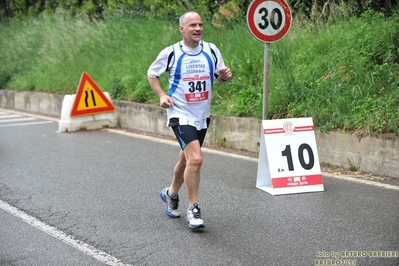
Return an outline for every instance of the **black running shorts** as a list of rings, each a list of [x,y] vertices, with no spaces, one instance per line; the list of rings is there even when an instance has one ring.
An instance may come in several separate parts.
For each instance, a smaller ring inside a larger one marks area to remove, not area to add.
[[[207,129],[203,129],[199,130],[194,126],[188,125],[179,125],[178,118],[171,118],[169,122],[170,127],[171,126],[178,141],[182,150],[184,149],[187,144],[195,140],[198,140],[201,147],[203,143],[206,135]],[[210,118],[208,118],[207,121],[207,127],[209,127],[210,122]]]

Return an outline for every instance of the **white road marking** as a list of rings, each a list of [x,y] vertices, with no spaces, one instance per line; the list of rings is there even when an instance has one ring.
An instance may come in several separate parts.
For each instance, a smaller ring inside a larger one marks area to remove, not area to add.
[[[11,110],[7,109],[7,111],[3,111],[5,110],[0,108],[0,110],[4,110],[2,111],[0,111],[0,115],[3,114],[10,114],[10,113],[14,114],[18,114],[22,116],[26,115],[27,116],[39,118],[47,120],[50,120],[58,122],[60,120],[57,118],[53,118],[55,117],[41,115],[29,113],[27,112],[22,112],[14,110]]]
[[[36,118],[30,117],[25,117],[21,118],[17,118],[4,120],[0,120],[0,123],[13,122],[28,121],[37,120]]]
[[[42,124],[46,124],[53,123],[53,121],[37,121],[39,122],[34,122],[22,123],[8,124],[8,125],[6,124],[0,125],[0,127],[5,127],[22,126],[31,125]]]
[[[107,265],[114,266],[132,266],[129,264],[125,264],[115,257],[90,245],[79,240],[74,239],[71,235],[68,235],[54,227],[51,226],[40,221],[36,218],[1,200],[0,201],[0,208],[23,220],[23,221],[52,236],[60,240],[78,250]]]
[[[322,175],[325,176],[343,180],[355,182],[379,187],[387,189],[399,191],[399,186],[381,183],[368,180],[361,179],[343,175],[341,176],[330,175],[327,173],[322,172]],[[179,145],[176,141],[154,138],[156,137],[146,136],[142,135],[124,131],[115,129],[103,129],[109,132],[127,136],[144,139],[158,142],[172,145],[179,146]],[[254,162],[258,162],[258,158],[254,158],[247,156],[229,153],[227,152],[215,150],[207,148],[202,148],[203,151],[209,153],[232,157],[245,160]]]
[[[7,119],[14,118],[23,117],[22,115],[12,114],[8,114],[0,112],[0,119]]]
[[[52,123],[56,120],[55,119],[47,117],[30,114],[20,112],[12,110],[9,110],[5,111],[1,109],[0,110],[0,127],[4,127],[25,126],[41,124],[45,124]],[[37,119],[43,119],[47,121],[36,121],[34,120],[39,120]],[[27,122],[29,121],[34,121],[36,122]]]

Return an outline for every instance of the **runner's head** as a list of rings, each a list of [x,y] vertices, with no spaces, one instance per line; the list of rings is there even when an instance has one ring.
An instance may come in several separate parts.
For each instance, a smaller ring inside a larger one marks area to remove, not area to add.
[[[180,17],[179,24],[179,29],[183,36],[183,43],[188,46],[193,48],[197,47],[202,38],[203,30],[203,23],[201,18],[199,14],[195,12],[191,11],[185,13]]]

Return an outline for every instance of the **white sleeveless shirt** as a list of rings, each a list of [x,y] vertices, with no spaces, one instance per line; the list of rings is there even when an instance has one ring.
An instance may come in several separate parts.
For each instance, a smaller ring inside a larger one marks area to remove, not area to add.
[[[214,80],[217,76],[220,68],[224,67],[223,59],[219,50],[214,44],[202,41],[196,48],[191,48],[179,42],[161,51],[157,58],[148,70],[148,76],[156,78],[168,70],[169,72],[168,78],[170,85],[168,94],[173,100],[174,105],[167,109],[168,123],[170,118],[179,118],[179,125],[190,125],[194,126],[199,130],[207,128],[206,120],[210,117],[210,110]],[[173,51],[173,57],[169,57]],[[168,59],[171,59],[168,67]]]

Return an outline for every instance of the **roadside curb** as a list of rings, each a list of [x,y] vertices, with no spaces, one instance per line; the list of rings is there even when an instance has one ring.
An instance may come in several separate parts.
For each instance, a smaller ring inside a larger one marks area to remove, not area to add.
[[[355,168],[361,171],[377,175],[399,178],[399,136],[364,136],[355,132],[335,132],[323,133],[315,130],[316,140],[320,162],[347,168]],[[212,116],[212,121],[205,142],[211,145],[217,145],[238,150],[243,150],[258,153],[261,128],[261,120],[247,117],[234,117]],[[159,106],[123,101],[113,101],[116,108],[118,123],[120,127],[172,137],[174,133],[166,125],[166,119],[165,110]],[[9,90],[0,90],[0,108],[14,109],[54,117],[60,117],[64,95],[60,95],[40,92],[20,92]]]

